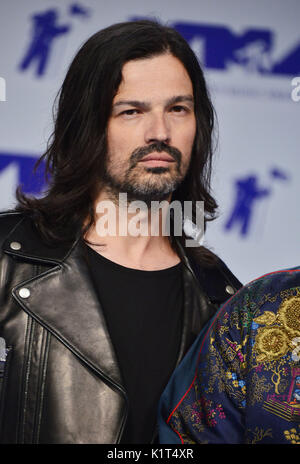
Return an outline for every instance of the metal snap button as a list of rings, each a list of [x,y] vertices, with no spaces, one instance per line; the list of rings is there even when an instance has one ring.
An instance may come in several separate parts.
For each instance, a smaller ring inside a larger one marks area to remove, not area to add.
[[[21,244],[18,242],[11,242],[10,244],[10,248],[14,250],[18,250],[21,249]]]
[[[228,285],[227,285],[225,289],[225,290],[228,294],[232,295],[236,292],[235,291],[232,286]]]
[[[27,288],[21,288],[19,291],[19,296],[22,298],[28,298],[30,295],[30,290]]]

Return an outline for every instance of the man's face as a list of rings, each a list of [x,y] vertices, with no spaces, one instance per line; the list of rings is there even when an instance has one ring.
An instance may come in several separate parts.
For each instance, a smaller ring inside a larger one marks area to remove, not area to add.
[[[107,134],[108,151],[107,156],[106,173],[104,182],[114,195],[127,192],[129,200],[137,199],[146,201],[153,200],[161,200],[169,197],[185,177],[189,166],[196,129],[192,84],[188,74],[181,62],[171,54],[164,54],[155,57],[130,61],[125,64],[122,70],[122,81],[113,100],[111,116],[108,121]]]

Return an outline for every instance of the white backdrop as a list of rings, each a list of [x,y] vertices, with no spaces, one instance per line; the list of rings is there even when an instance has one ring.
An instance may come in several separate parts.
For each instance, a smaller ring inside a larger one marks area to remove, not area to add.
[[[52,105],[71,60],[82,43],[94,32],[113,23],[143,17],[155,17],[178,29],[188,40],[203,64],[218,117],[219,142],[214,165],[213,190],[220,206],[219,218],[209,225],[205,240],[208,246],[218,253],[243,282],[280,268],[299,265],[300,260],[299,251],[300,221],[299,214],[299,141],[300,101],[291,97],[300,93],[292,84],[292,79],[300,74],[300,35],[299,30],[300,0],[204,0],[170,1],[152,0],[150,4],[136,0],[112,0],[108,2],[93,0],[68,1],[64,0],[11,0],[7,3],[2,0],[0,8],[0,167],[0,210],[14,205],[14,189],[20,181],[28,191],[37,192],[36,186],[28,184],[33,163],[44,150],[52,128]]]

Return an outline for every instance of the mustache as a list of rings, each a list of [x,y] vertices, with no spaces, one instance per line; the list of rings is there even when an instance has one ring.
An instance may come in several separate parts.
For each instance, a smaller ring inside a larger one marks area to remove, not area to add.
[[[130,161],[131,167],[134,167],[136,164],[138,162],[145,156],[153,152],[159,152],[157,153],[165,152],[171,156],[172,156],[179,166],[180,166],[182,155],[180,151],[174,147],[168,145],[163,142],[157,142],[145,147],[140,147],[133,151],[132,156],[131,154]]]

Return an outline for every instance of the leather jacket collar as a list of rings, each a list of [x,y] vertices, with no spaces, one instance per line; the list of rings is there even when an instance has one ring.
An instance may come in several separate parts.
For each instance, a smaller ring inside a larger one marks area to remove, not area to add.
[[[22,257],[37,262],[53,264],[59,264],[63,263],[76,247],[81,239],[79,235],[72,245],[61,244],[54,247],[48,245],[42,241],[38,232],[32,221],[28,217],[24,216],[17,212],[11,212],[12,223],[14,226],[9,234],[6,238],[3,244],[3,251],[9,254]],[[217,258],[215,266],[201,266],[193,260],[187,257],[185,252],[181,245],[177,241],[182,261],[194,276],[202,289],[206,294],[210,302],[219,305],[226,301],[231,294],[225,288],[230,286],[235,293],[242,285],[221,260]],[[11,248],[12,242],[21,243],[21,248],[17,250]]]

